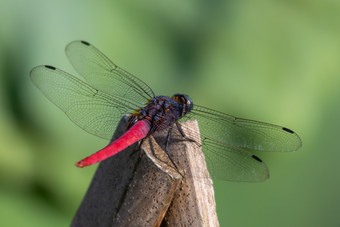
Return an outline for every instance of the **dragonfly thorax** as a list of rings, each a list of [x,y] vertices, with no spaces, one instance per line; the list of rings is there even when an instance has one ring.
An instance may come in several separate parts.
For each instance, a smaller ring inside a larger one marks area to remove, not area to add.
[[[135,122],[139,120],[146,119],[150,121],[151,125],[151,133],[155,131],[164,129],[172,124],[192,110],[193,104],[191,100],[187,95],[176,94],[171,98],[164,96],[157,96],[149,100],[146,104],[146,106],[139,109],[134,113],[132,114],[131,118],[131,126]]]

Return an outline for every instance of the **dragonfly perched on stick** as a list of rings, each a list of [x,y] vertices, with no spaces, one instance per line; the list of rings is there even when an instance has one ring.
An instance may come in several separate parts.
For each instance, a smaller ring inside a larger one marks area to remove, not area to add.
[[[172,128],[176,127],[184,139],[187,139],[180,122],[190,119],[197,119],[201,130],[190,134],[197,135],[196,142],[200,144],[204,153],[211,177],[224,180],[257,182],[266,180],[269,176],[269,172],[264,162],[258,157],[246,150],[287,152],[298,150],[302,144],[301,140],[297,134],[288,128],[267,123],[239,118],[201,106],[197,105],[187,95],[176,94],[171,97],[163,96],[156,96],[150,87],[141,80],[116,65],[90,43],[83,41],[74,41],[67,45],[66,52],[68,58],[75,69],[86,80],[84,81],[50,65],[43,65],[33,68],[30,74],[32,80],[48,99],[62,109],[71,120],[86,131],[104,139],[110,139],[119,121],[124,114],[129,114],[129,121],[128,130],[119,138],[101,150],[76,163],[79,168],[91,165],[113,156],[129,146],[150,136],[156,131],[168,130],[165,153],[171,137]]]

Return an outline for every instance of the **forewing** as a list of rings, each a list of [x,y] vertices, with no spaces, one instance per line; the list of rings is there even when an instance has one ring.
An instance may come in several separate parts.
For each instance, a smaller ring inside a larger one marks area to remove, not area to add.
[[[74,41],[68,44],[65,51],[69,60],[77,72],[85,78],[87,82],[96,88],[109,94],[127,98],[136,105],[140,106],[146,103],[150,98],[154,97],[154,94],[150,87],[142,81],[119,67],[115,64],[94,46],[84,41]]]
[[[221,142],[223,144],[228,144],[235,147],[243,148],[262,151],[294,151],[300,148],[302,144],[300,137],[293,131],[284,127],[257,121],[250,120],[239,118],[196,105],[191,112],[181,120],[193,119],[197,119],[199,124],[202,139],[207,138]]]
[[[119,121],[124,115],[133,111],[134,105],[125,99],[110,95],[93,87],[73,76],[63,71],[51,66],[38,66],[31,70],[30,76],[35,85],[41,90],[46,97],[66,113],[67,116],[76,124],[88,132],[97,136],[110,140]]]

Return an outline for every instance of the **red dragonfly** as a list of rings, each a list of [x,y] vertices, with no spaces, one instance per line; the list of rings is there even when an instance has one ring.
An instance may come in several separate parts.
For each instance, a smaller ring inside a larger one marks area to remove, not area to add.
[[[184,134],[179,123],[189,119],[197,119],[200,127],[200,132],[195,133],[201,137],[196,139],[201,144],[211,177],[224,180],[257,182],[266,180],[269,176],[269,172],[265,164],[256,156],[245,150],[274,151],[280,151],[285,152],[298,150],[302,145],[301,140],[297,134],[288,128],[266,123],[236,117],[197,105],[186,95],[176,94],[170,98],[165,96],[156,96],[148,85],[136,77],[117,66],[102,53],[92,45],[84,41],[74,41],[67,45],[66,50],[67,57],[78,73],[84,77],[85,82],[61,70],[49,65],[43,65],[33,68],[30,74],[31,79],[47,98],[63,110],[72,121],[86,131],[104,139],[111,139],[116,127],[123,115],[130,114],[130,119],[128,129],[122,136],[101,150],[75,164],[79,167],[84,167],[97,163],[114,155],[131,145],[151,135],[156,131],[170,129],[175,124],[185,139]]]

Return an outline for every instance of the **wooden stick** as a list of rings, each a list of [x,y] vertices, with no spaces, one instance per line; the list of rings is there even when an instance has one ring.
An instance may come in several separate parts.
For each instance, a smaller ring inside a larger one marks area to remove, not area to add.
[[[212,184],[205,166],[204,157],[198,145],[183,139],[174,126],[169,148],[169,153],[178,167],[178,171],[174,168],[164,150],[167,133],[167,130],[155,133],[151,137],[144,140],[141,146],[137,144],[131,146],[113,157],[101,162],[94,176],[87,192],[72,222],[72,226],[185,226],[189,225],[196,226],[219,226],[215,209],[214,194]],[[126,131],[127,120],[125,116],[120,123],[112,140],[116,139]],[[198,126],[196,121],[185,122],[185,133],[190,139],[190,132],[186,128],[194,128],[198,131]],[[181,174],[185,176],[183,180]]]

